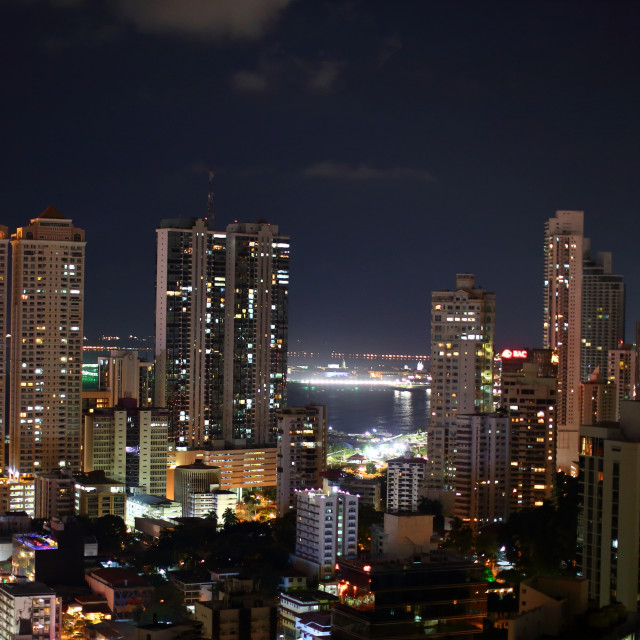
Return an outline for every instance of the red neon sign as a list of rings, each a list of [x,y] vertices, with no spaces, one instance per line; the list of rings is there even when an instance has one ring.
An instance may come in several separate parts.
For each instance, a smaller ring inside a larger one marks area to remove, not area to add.
[[[501,354],[501,357],[506,359],[517,358],[527,358],[528,353],[527,350],[521,350],[513,349],[515,350],[508,349],[504,349]]]

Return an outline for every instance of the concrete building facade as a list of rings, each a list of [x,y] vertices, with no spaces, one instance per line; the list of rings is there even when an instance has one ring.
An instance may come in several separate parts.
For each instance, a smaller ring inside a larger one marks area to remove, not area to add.
[[[543,347],[557,351],[558,361],[557,444],[557,465],[563,471],[575,473],[578,453],[579,412],[579,384],[581,380],[582,294],[584,242],[584,213],[580,211],[557,211],[556,216],[545,222],[544,269]]]
[[[85,233],[55,209],[50,207],[28,225],[17,229],[12,238],[11,355],[9,472],[14,474],[48,472],[64,467],[76,472],[81,466],[81,382],[83,322]]]
[[[492,390],[493,346],[495,318],[495,294],[476,287],[474,274],[457,274],[455,291],[445,290],[431,293],[431,414],[428,432],[429,483],[435,487],[453,488],[453,475],[452,444],[455,440],[456,416],[461,413],[488,412],[493,410]]]
[[[628,401],[621,405],[620,423],[581,427],[580,488],[583,504],[578,523],[578,563],[581,574],[589,583],[589,598],[602,608],[613,601],[621,602],[630,611],[635,611],[639,597],[640,529],[640,403]]]
[[[169,407],[171,435],[179,445],[196,449],[214,443],[218,448],[226,442],[238,445],[276,443],[276,413],[285,406],[289,265],[289,240],[279,234],[277,226],[264,223],[233,223],[223,232],[212,231],[212,222],[205,219],[163,220],[158,231],[156,288],[156,405]]]
[[[499,404],[501,412],[509,417],[509,456],[507,465],[508,477],[508,514],[521,509],[540,506],[552,496],[553,481],[556,470],[556,437],[557,367],[551,350],[534,349],[524,350],[508,350],[508,359],[503,353]]]
[[[419,497],[419,490],[426,477],[428,464],[426,458],[405,456],[387,461],[387,511],[394,513],[401,512],[417,512]]]
[[[507,415],[489,414],[475,414],[471,415],[457,414],[456,449],[454,454],[455,470],[455,515],[473,526],[506,520],[508,512],[509,452],[509,419]]]
[[[96,470],[105,472],[108,476],[125,484],[130,492],[140,492],[158,496],[166,496],[166,462],[168,435],[168,411],[163,409],[139,409],[135,398],[120,399],[118,406],[111,409],[97,409],[93,412],[85,415],[84,444],[84,471],[88,472]]]
[[[608,252],[599,252],[593,260],[589,255],[589,239],[584,239],[585,256],[583,264],[582,296],[581,363],[581,380],[586,381],[598,370],[601,375],[606,376],[608,364],[608,352],[624,342],[625,322],[625,288],[623,276],[614,274],[612,268],[612,254]]]
[[[322,474],[326,468],[327,440],[327,418],[326,407],[316,405],[303,407],[287,407],[280,412],[277,417],[278,432],[277,451],[277,511],[280,516],[295,505],[295,490],[317,489],[322,486]]]
[[[306,569],[321,579],[334,576],[335,564],[338,557],[355,557],[357,552],[358,510],[358,496],[340,492],[333,492],[329,494],[309,490],[297,492],[296,506],[297,510],[296,541],[294,568]]]

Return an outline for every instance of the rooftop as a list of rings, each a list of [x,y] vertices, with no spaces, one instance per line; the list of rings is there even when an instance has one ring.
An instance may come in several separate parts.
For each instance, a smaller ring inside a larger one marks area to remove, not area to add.
[[[6,583],[0,584],[0,590],[15,597],[26,596],[55,595],[57,593],[45,584],[37,582],[28,582],[24,583]]]
[[[94,577],[114,588],[131,587],[151,587],[150,583],[144,578],[131,571],[120,568],[103,568],[99,569],[95,569],[89,573],[89,577]]]

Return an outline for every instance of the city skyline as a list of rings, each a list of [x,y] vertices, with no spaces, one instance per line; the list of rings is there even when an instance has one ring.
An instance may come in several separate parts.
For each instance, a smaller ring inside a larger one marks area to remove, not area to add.
[[[159,16],[139,3],[26,2],[12,0],[3,9],[8,35],[1,45],[10,65],[3,111],[9,155],[3,161],[3,221],[11,232],[51,204],[86,230],[91,245],[87,265],[86,334],[93,340],[101,334],[153,334],[155,228],[163,218],[202,216],[207,210],[207,173],[215,169],[214,206],[217,230],[233,222],[267,219],[296,242],[291,290],[290,349],[428,353],[428,292],[442,288],[449,273],[475,272],[479,286],[496,292],[496,346],[540,346],[541,224],[558,210],[585,210],[585,233],[600,250],[614,253],[613,272],[624,275],[628,291],[627,342],[640,311],[640,276],[634,266],[633,234],[622,232],[637,211],[639,156],[633,142],[637,128],[634,106],[640,93],[635,78],[637,15],[624,4],[585,2],[577,13],[572,3],[548,5],[404,3],[400,8],[376,1],[347,3],[265,2],[263,12],[194,16],[192,2]]]

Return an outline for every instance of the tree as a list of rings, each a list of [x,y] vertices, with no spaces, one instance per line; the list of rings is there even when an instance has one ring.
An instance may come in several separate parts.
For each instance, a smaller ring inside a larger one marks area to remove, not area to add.
[[[229,506],[224,512],[222,517],[224,526],[225,530],[226,529],[238,524],[239,520],[234,509]]]
[[[439,500],[426,497],[422,497],[419,501],[418,506],[418,512],[427,515],[434,515],[434,528],[437,530],[443,530],[444,526],[443,505]]]
[[[370,461],[365,464],[366,473],[370,475],[374,475],[377,474],[377,469],[375,463],[371,461]]]

